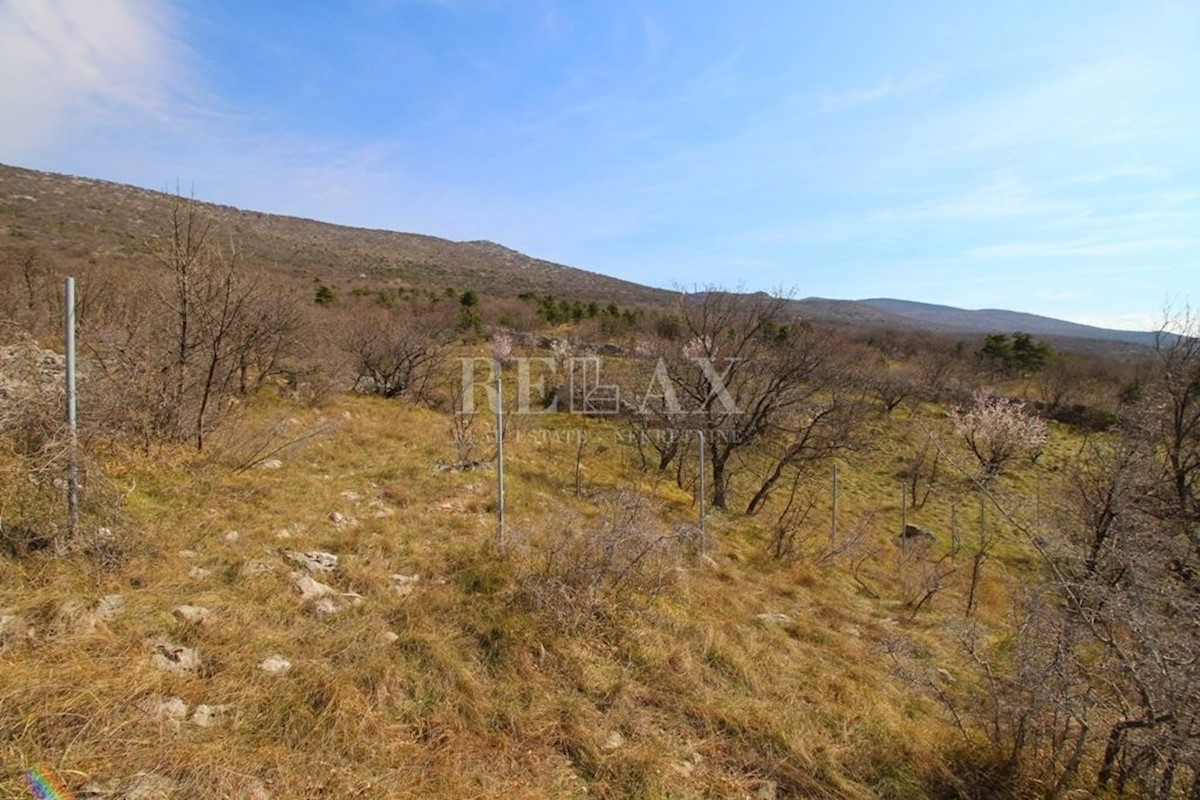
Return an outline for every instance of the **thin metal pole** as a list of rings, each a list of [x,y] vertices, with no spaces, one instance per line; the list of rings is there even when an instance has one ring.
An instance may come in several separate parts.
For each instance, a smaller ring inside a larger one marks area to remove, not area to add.
[[[836,526],[838,514],[838,504],[839,478],[838,465],[834,461],[832,473],[832,494],[831,517],[830,544],[831,551],[836,547]]]
[[[706,522],[705,472],[705,438],[703,430],[696,430],[699,442],[698,485],[699,513],[701,536],[701,550],[705,552],[708,548],[708,542]]]
[[[504,517],[505,498],[504,487],[504,436],[502,379],[499,369],[496,376],[497,418],[497,518],[498,523],[497,540],[498,548],[502,550],[505,546]]]
[[[908,541],[908,516],[906,486],[901,485],[902,512],[902,526],[900,539],[901,545],[901,589],[902,597],[906,603],[910,602],[908,584],[908,563],[907,559]]]
[[[73,277],[66,277],[65,282],[65,298],[64,305],[66,421],[68,426],[69,438],[67,481],[68,533],[72,538],[77,534],[79,520],[78,493],[77,437],[75,341],[75,286]]]

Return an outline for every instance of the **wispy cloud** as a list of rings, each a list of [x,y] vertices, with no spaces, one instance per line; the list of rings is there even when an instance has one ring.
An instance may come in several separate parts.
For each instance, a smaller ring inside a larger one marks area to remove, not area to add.
[[[1040,199],[1035,191],[1011,172],[1005,171],[998,174],[987,184],[939,199],[903,208],[890,209],[879,213],[876,218],[881,221],[956,220],[996,218],[1049,213],[1060,213],[1065,209],[1061,203]]]
[[[0,103],[8,122],[0,128],[0,155],[19,158],[91,123],[130,113],[152,115],[161,112],[168,100],[169,88],[182,77],[175,68],[181,47],[170,35],[170,12],[161,0],[91,0],[85,3],[69,0],[11,0],[0,6]]]
[[[969,250],[967,254],[970,258],[987,259],[1014,258],[1039,258],[1104,257],[1137,255],[1154,252],[1185,249],[1200,246],[1200,239],[1183,237],[1165,237],[1117,241],[1082,240],[1059,242],[1020,242],[979,247]]]
[[[906,75],[898,78],[886,76],[873,86],[848,89],[822,97],[818,105],[818,111],[822,113],[832,113],[870,105],[889,99],[917,94],[923,92],[934,92],[940,89],[944,82],[945,74],[937,70]]]

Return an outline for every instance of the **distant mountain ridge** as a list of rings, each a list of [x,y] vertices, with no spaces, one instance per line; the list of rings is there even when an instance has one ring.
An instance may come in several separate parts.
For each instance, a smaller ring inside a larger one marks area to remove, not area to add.
[[[457,242],[422,234],[360,228],[199,202],[200,207],[234,239],[244,260],[270,270],[313,281],[330,281],[346,287],[372,282],[442,291],[472,289],[500,297],[514,297],[523,292],[535,292],[567,299],[615,301],[621,305],[666,309],[678,293],[532,257],[498,243],[482,240]],[[170,194],[107,181],[42,172],[0,164],[0,245],[37,244],[51,250],[63,265],[100,258],[135,263],[144,256],[144,243],[152,238],[172,198]],[[1021,331],[1078,346],[1129,354],[1154,344],[1155,333],[1098,328],[1032,314],[997,309],[973,310],[895,299],[843,300],[812,297],[791,301],[790,309],[806,318],[840,325],[971,334]]]
[[[1042,337],[1061,337],[1122,342],[1151,347],[1155,344],[1157,334],[1153,332],[1118,330],[1080,324],[1034,314],[1000,309],[970,310],[935,304],[887,298],[874,298],[857,301],[862,304],[939,330],[977,333],[1014,332],[1019,331]]]

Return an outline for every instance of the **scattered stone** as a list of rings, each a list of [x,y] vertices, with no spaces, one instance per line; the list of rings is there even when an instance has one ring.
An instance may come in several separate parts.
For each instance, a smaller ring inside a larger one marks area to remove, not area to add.
[[[341,497],[352,503],[357,503],[362,499],[362,495],[355,491],[347,490],[340,493]]]
[[[313,605],[313,611],[319,615],[326,616],[340,613],[362,602],[362,596],[352,593],[345,593],[341,595],[320,597]]]
[[[153,666],[164,671],[183,673],[195,671],[199,667],[201,662],[199,654],[195,649],[166,643],[155,644],[154,652],[151,659]]]
[[[252,560],[243,565],[241,571],[243,576],[250,577],[255,577],[273,572],[275,568],[271,563],[261,560]]]
[[[936,536],[931,532],[918,526],[911,524],[906,524],[900,538],[910,541],[932,542],[936,540]]]
[[[336,590],[332,587],[317,581],[305,573],[293,572],[290,576],[293,587],[300,592],[304,601],[313,600],[337,594]]]
[[[229,707],[226,705],[215,705],[199,704],[195,709],[190,720],[192,724],[205,728],[214,726],[220,723],[226,715]]]
[[[212,576],[212,570],[194,565],[188,572],[189,577],[196,580],[204,580]]]
[[[76,598],[72,598],[63,602],[56,614],[52,630],[58,634],[66,634],[85,635],[93,633],[97,628],[99,621],[97,615],[85,601]]]
[[[96,615],[99,620],[105,622],[111,621],[117,617],[124,609],[125,603],[125,598],[120,594],[109,594],[101,597],[98,603],[96,611]]]
[[[270,795],[264,783],[260,780],[256,778],[249,778],[240,786],[236,796],[237,800],[270,800]]]
[[[763,780],[756,786],[753,796],[754,800],[776,800],[778,793],[778,786],[775,781],[767,780]]]
[[[319,551],[309,551],[305,552],[293,551],[285,551],[285,556],[314,572],[331,572],[337,568],[338,556],[327,552]]]
[[[236,530],[232,530],[227,532],[224,537],[227,542],[232,543],[237,542],[240,537],[240,533]]]
[[[0,613],[0,636],[16,634],[22,623],[22,619],[17,615],[12,613]]]
[[[938,668],[935,670],[942,679],[949,683],[953,683],[956,682],[956,679],[950,671],[944,668]]]
[[[376,500],[368,504],[372,510],[371,516],[376,519],[382,519],[390,517],[395,514],[395,510]]]
[[[420,579],[419,574],[413,574],[409,575],[401,574],[392,574],[390,577],[394,589],[398,597],[406,597],[412,593]]]
[[[81,788],[79,798],[84,799],[115,797],[119,794],[121,782],[120,779],[109,779],[107,780],[93,780],[86,784]]]
[[[278,459],[268,459],[261,462],[260,468],[268,470],[279,470],[282,466],[282,461]]]
[[[165,776],[154,773],[140,773],[132,778],[123,791],[123,800],[168,800],[177,792],[177,785],[175,781]]]
[[[194,559],[199,557],[199,553],[193,550],[188,549],[184,549],[179,551],[179,556],[186,559]]]
[[[145,697],[135,703],[135,707],[157,721],[163,721],[176,724],[176,726],[187,718],[189,709],[187,704],[182,698],[175,696],[167,697]]]
[[[385,643],[391,644],[396,642],[400,638],[398,634],[392,631],[385,631],[381,637]]]
[[[756,615],[756,619],[769,624],[784,624],[791,623],[792,619],[789,615],[782,613],[764,613]]]
[[[201,606],[189,605],[182,605],[174,608],[173,613],[176,618],[185,623],[195,625],[202,625],[208,623],[211,619],[214,613],[209,609]]]
[[[340,526],[347,526],[352,527],[358,525],[359,523],[357,519],[337,511],[333,511],[328,515],[328,519],[335,525]]]
[[[622,734],[618,731],[612,731],[607,737],[602,745],[602,749],[607,752],[612,752],[620,748],[625,744],[625,740]]]
[[[291,670],[292,666],[291,662],[279,654],[275,654],[262,661],[259,665],[260,669],[270,674],[277,675],[285,674]]]

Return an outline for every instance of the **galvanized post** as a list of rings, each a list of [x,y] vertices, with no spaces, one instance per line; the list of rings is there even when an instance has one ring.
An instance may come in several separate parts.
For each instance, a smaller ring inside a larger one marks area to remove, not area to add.
[[[706,524],[705,470],[705,438],[703,430],[696,430],[699,442],[698,484],[699,513],[701,536],[700,546],[702,552],[707,551],[708,547],[708,540]]]
[[[503,400],[501,372],[497,369],[496,380],[496,412],[497,424],[496,428],[497,446],[497,543],[498,549],[503,550],[505,543],[504,518],[505,499],[504,486],[504,439]]]
[[[77,439],[76,377],[75,350],[75,286],[73,277],[66,277],[65,284],[64,317],[66,421],[68,426],[69,442],[67,474],[67,491],[68,535],[73,538],[77,534],[79,517],[78,489]]]
[[[831,515],[830,546],[831,551],[836,548],[836,527],[838,512],[839,477],[838,466],[835,460],[833,464],[832,475],[832,492]]]

